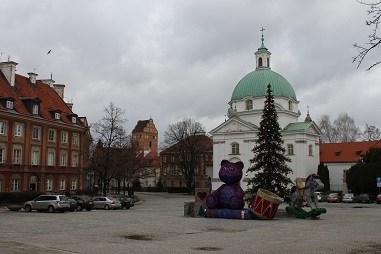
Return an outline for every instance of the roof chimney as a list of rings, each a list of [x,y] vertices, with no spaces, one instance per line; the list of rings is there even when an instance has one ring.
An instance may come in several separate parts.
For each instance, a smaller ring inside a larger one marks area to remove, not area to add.
[[[0,69],[8,81],[11,86],[14,87],[15,85],[15,78],[16,66],[18,63],[11,61],[7,61],[9,62],[0,62]]]
[[[62,100],[64,97],[64,91],[65,85],[61,84],[54,84],[53,87],[54,89],[61,98]]]
[[[49,85],[51,87],[53,87],[53,84],[56,82],[52,79],[41,79],[42,82]]]
[[[31,73],[26,73],[30,76],[29,77],[31,83],[36,84],[36,77],[39,75],[33,72],[29,72]]]

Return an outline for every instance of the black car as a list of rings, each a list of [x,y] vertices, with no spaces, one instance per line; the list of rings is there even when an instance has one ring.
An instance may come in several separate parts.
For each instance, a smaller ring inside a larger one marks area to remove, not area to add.
[[[363,193],[359,195],[358,198],[358,202],[361,203],[373,203],[373,199],[371,195],[367,193]]]
[[[92,197],[91,197],[87,195],[71,195],[70,198],[76,200],[77,204],[76,210],[79,211],[83,211],[81,210],[86,209],[87,211],[91,211],[92,210],[94,205]]]
[[[133,206],[134,206],[134,199],[132,197],[128,196],[121,196],[117,197],[113,197],[117,199],[121,202],[122,208],[122,209],[124,208],[128,209]]]

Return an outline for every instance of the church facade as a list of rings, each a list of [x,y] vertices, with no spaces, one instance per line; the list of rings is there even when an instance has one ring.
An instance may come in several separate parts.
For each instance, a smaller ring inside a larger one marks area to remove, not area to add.
[[[240,161],[244,162],[244,176],[240,183],[241,188],[246,190],[248,180],[254,176],[252,172],[245,173],[250,166],[250,160],[254,155],[252,151],[256,141],[263,112],[264,103],[266,98],[267,87],[270,83],[278,117],[278,121],[280,126],[286,154],[292,161],[287,163],[293,172],[289,177],[293,181],[297,178],[305,178],[312,173],[316,173],[319,162],[319,143],[320,131],[314,121],[312,121],[309,115],[302,121],[298,121],[301,114],[298,108],[299,101],[291,84],[281,75],[271,70],[270,63],[271,54],[265,46],[263,35],[261,45],[255,53],[256,69],[243,77],[234,88],[232,95],[228,103],[229,106],[226,120],[210,132],[213,139],[213,168],[212,189],[215,190],[223,184],[218,176],[221,160],[226,159],[233,162]]]

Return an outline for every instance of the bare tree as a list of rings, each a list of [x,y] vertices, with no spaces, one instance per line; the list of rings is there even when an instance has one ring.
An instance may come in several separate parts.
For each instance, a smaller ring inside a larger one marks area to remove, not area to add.
[[[335,130],[332,124],[331,125],[330,117],[327,115],[323,115],[320,120],[319,119],[318,125],[322,134],[320,141],[322,143],[332,143],[336,142],[336,137]]]
[[[167,148],[162,153],[167,153],[174,157],[174,162],[178,168],[179,174],[176,174],[176,177],[185,183],[188,189],[188,193],[191,194],[194,186],[194,178],[196,175],[196,170],[200,155],[207,149],[205,140],[210,138],[205,135],[205,131],[202,124],[191,119],[186,119],[168,126],[168,127],[164,134],[164,148]]]
[[[105,116],[98,122],[91,125],[94,135],[97,144],[91,159],[90,168],[98,177],[102,186],[103,196],[107,193],[110,180],[117,177],[121,169],[125,168],[126,148],[128,144],[128,137],[123,125],[127,120],[123,118],[124,112],[121,108],[116,107],[112,102],[108,107],[104,108]]]
[[[368,42],[363,45],[354,44],[354,47],[358,50],[358,54],[353,58],[353,62],[358,62],[357,69],[361,65],[365,57],[374,49],[379,47],[381,43],[381,38],[378,34],[378,30],[380,22],[381,16],[381,11],[380,7],[381,1],[379,0],[373,3],[369,3],[362,1],[357,1],[360,3],[369,7],[368,14],[372,17],[366,21],[366,25],[372,27],[372,32],[368,38]],[[381,61],[377,61],[377,62],[370,65],[367,69],[368,70],[381,63]]]
[[[381,134],[380,129],[373,125],[368,125],[366,122],[365,127],[365,129],[363,133],[361,135],[364,141],[368,141],[379,140],[381,138]]]
[[[337,119],[333,123],[336,135],[336,142],[352,142],[357,140],[360,134],[360,130],[355,124],[354,118],[350,117],[347,113],[340,113]]]

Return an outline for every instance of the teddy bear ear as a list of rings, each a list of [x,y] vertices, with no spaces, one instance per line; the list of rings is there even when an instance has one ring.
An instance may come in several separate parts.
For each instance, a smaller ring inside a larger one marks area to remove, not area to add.
[[[227,163],[229,163],[229,161],[224,159],[224,160],[221,161],[221,166],[223,166]]]
[[[240,161],[236,162],[236,165],[241,169],[245,168],[244,167],[244,163]]]

